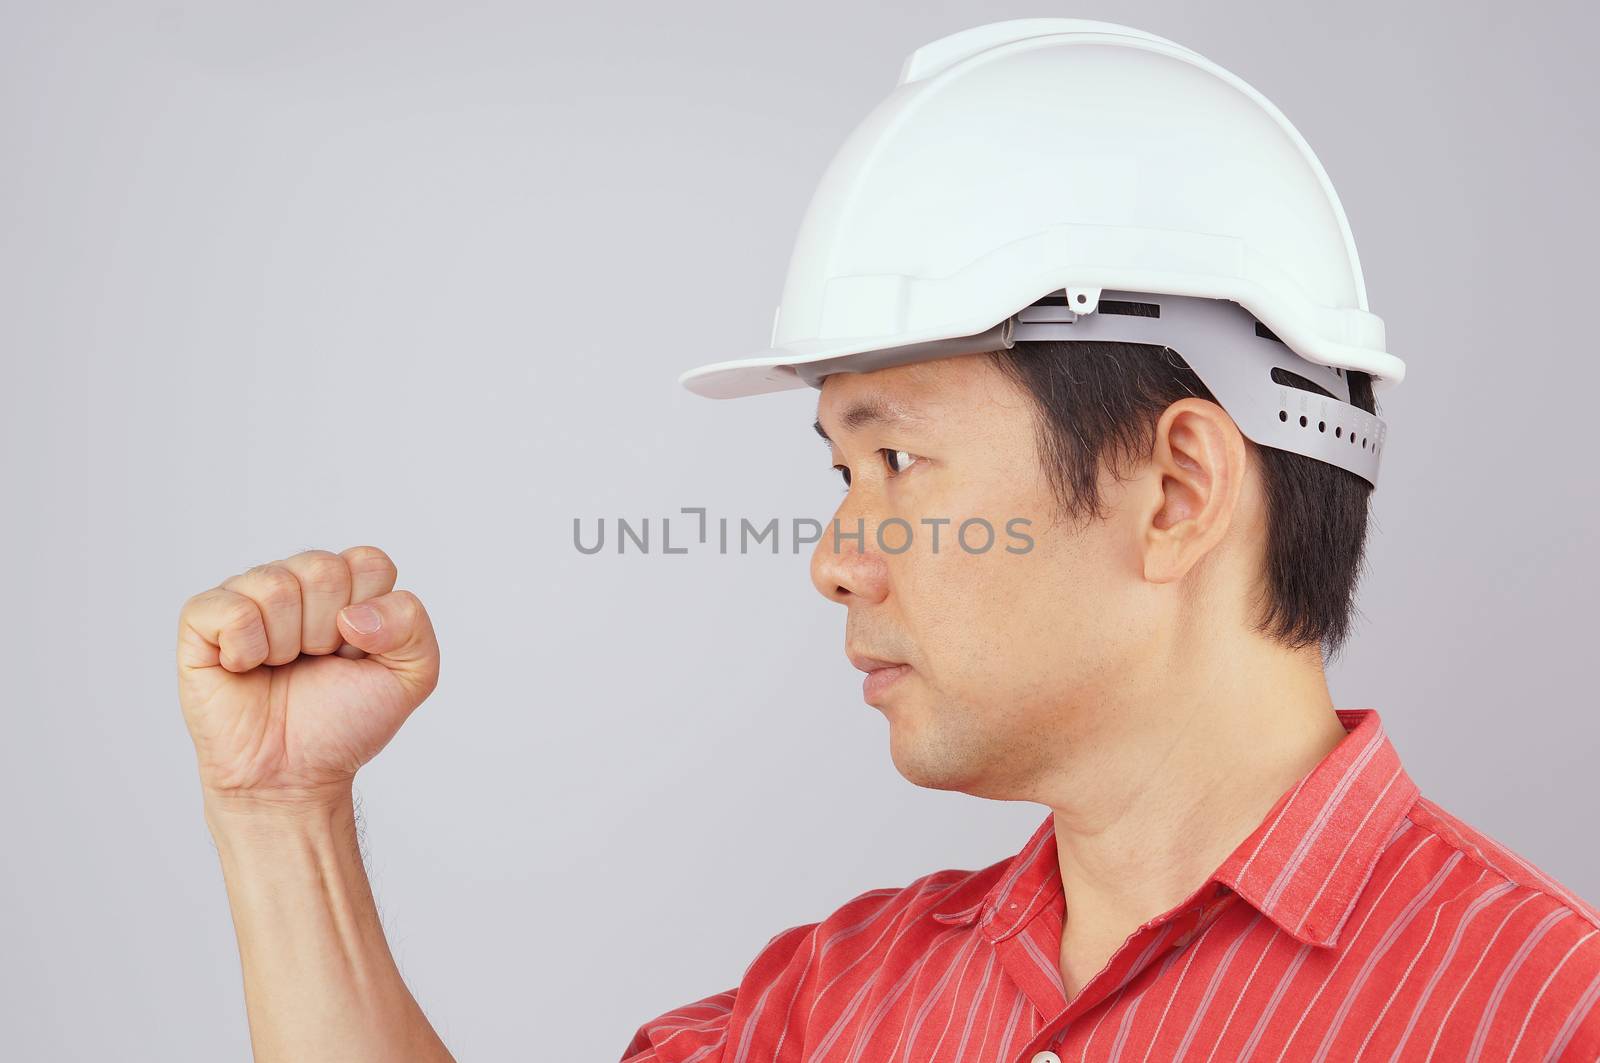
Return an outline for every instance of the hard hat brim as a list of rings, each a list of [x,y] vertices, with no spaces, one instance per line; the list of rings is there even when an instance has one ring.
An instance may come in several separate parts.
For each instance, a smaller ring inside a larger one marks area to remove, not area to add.
[[[960,339],[980,336],[991,330],[998,322],[973,323],[959,322],[947,328],[907,334],[804,340],[755,352],[746,357],[710,363],[686,370],[677,379],[689,391],[710,398],[729,399],[805,387],[809,384],[793,367],[858,354],[873,354],[898,347],[925,346],[927,360],[963,353]],[[1400,358],[1381,349],[1336,342],[1303,328],[1300,315],[1259,290],[1250,301],[1234,298],[1300,356],[1318,364],[1372,374],[1374,390],[1384,391],[1404,380],[1406,365]],[[1381,337],[1384,325],[1377,316],[1363,312],[1358,315]],[[1229,299],[1213,291],[1166,292]],[[1173,336],[1170,344],[1182,354],[1182,336]],[[1140,287],[1135,290],[1155,292],[1154,287]]]

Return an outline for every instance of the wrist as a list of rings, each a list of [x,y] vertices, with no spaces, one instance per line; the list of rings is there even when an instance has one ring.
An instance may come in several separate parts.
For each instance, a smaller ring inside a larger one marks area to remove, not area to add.
[[[330,826],[354,819],[354,801],[352,784],[348,781],[312,789],[283,790],[267,793],[212,790],[208,788],[203,790],[204,815],[213,835],[244,835],[318,832]]]

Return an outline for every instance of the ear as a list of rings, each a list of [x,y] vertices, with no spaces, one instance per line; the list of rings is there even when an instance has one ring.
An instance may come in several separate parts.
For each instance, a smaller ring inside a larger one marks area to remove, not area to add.
[[[1224,539],[1236,511],[1249,461],[1245,440],[1230,416],[1217,404],[1197,397],[1180,399],[1167,408],[1157,422],[1149,468],[1158,485],[1157,501],[1145,527],[1144,576],[1150,582],[1163,583],[1181,579]]]

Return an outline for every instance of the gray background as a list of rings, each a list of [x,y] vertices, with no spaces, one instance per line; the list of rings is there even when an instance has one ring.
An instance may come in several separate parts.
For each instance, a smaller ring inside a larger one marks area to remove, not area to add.
[[[1600,899],[1593,674],[1596,500],[1590,398],[1600,387],[1590,323],[1597,228],[1593,7],[1545,4],[1516,16],[1488,3],[1099,3],[1067,10],[1012,3],[736,5],[47,3],[7,3],[0,43],[0,429],[5,469],[4,743],[0,745],[0,1035],[16,1059],[241,1059],[249,1053],[233,934],[176,701],[172,650],[179,604],[238,570],[306,548],[380,544],[433,613],[445,654],[439,690],[360,780],[379,904],[403,973],[461,1059],[616,1059],[640,1021],[733,984],[771,934],[939,867],[982,867],[1018,847],[1045,810],[914,789],[893,771],[883,721],[842,656],[843,613],[809,587],[806,556],[580,556],[571,544],[572,518],[659,517],[698,504],[721,516],[828,516],[839,491],[811,429],[812,391],[717,404],[678,389],[680,369],[764,347],[797,222],[823,165],[922,42],[1008,16],[1066,15],[1121,21],[1179,40],[1237,72],[1279,104],[1319,152],[1352,219],[1372,299],[1410,376],[1380,400],[1391,427],[1357,638],[1329,674],[1338,705],[1378,707],[1422,791],[1592,899]]]

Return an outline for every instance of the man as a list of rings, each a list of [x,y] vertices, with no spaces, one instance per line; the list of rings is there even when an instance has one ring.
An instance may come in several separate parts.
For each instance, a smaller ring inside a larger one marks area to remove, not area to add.
[[[888,724],[894,766],[917,785],[1048,806],[1049,813],[1015,856],[978,871],[951,869],[857,896],[823,919],[775,934],[733,987],[644,1022],[623,1051],[628,1062],[1450,1059],[1600,1059],[1600,912],[1507,849],[1420,796],[1372,708],[1334,708],[1323,663],[1346,639],[1384,431],[1373,392],[1404,375],[1366,301],[1349,227],[1324,172],[1288,121],[1247,85],[1184,48],[1122,26],[1044,18],[982,26],[927,45],[908,60],[895,93],[853,134],[826,175],[803,225],[769,352],[686,374],[692,389],[725,397],[809,385],[820,389],[815,424],[847,491],[811,562],[816,589],[847,608],[846,649]],[[439,652],[426,612],[380,549],[360,547],[258,566],[188,600],[179,621],[179,685],[238,932],[257,1059],[450,1059],[399,977],[384,941],[355,843],[350,782],[435,686]]]

